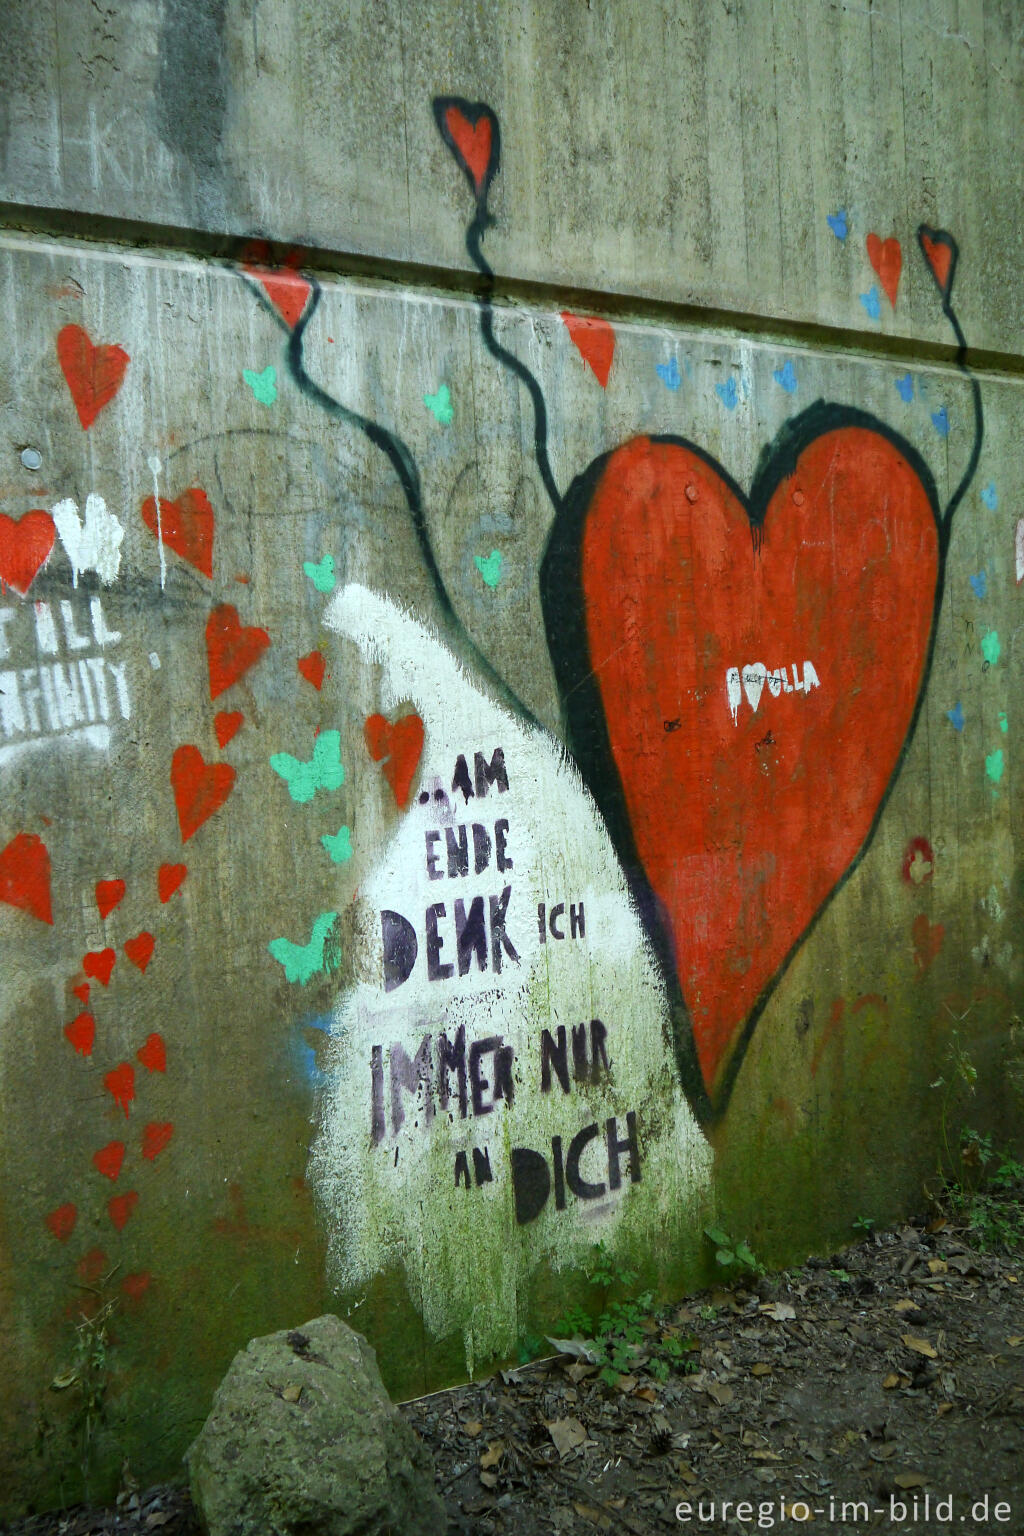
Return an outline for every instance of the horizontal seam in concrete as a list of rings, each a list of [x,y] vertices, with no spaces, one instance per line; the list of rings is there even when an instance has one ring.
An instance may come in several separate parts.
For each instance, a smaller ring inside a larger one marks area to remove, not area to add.
[[[476,271],[408,262],[383,257],[234,235],[221,236],[170,225],[157,225],[65,209],[48,209],[0,201],[0,231],[134,250],[146,255],[241,263],[257,243],[267,248],[266,264],[283,263],[287,253],[302,249],[304,271],[415,290],[422,296],[474,301],[484,290],[484,282]],[[879,334],[790,317],[781,318],[699,304],[652,298],[612,290],[569,287],[497,273],[490,295],[495,305],[593,314],[624,323],[673,328],[714,330],[727,338],[756,338],[762,341],[901,365],[949,365],[956,362],[956,345],[905,335]],[[978,375],[1024,377],[1024,354],[969,347],[965,361]]]

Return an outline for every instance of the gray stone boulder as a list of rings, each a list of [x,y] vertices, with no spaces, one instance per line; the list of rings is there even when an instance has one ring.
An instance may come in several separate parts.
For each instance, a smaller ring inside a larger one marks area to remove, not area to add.
[[[255,1339],[237,1355],[215,1395],[210,1416],[186,1455],[193,1501],[209,1536],[435,1536],[445,1536],[446,1516],[435,1486],[430,1455],[395,1409],[383,1387],[374,1352],[364,1338],[334,1316],[326,1315],[293,1330]]]

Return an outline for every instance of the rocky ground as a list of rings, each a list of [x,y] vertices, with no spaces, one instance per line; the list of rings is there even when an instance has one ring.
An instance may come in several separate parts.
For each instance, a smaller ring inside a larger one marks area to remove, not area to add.
[[[658,1316],[629,1303],[619,1317],[634,1339],[626,1371],[615,1374],[584,1341],[570,1352],[409,1404],[401,1411],[432,1448],[451,1535],[546,1536],[550,1533],[765,1530],[807,1523],[815,1530],[943,1533],[1024,1532],[1024,1253],[983,1251],[978,1230],[923,1218],[796,1269],[702,1294]],[[113,1510],[72,1510],[1,1527],[10,1536],[97,1536],[109,1533],[193,1536],[199,1529],[185,1491],[167,1487],[123,1494]]]

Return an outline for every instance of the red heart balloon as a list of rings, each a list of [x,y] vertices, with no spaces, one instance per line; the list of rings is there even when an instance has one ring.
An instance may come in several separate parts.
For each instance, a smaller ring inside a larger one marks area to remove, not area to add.
[[[491,158],[493,131],[492,121],[489,113],[483,112],[473,122],[459,105],[450,105],[445,111],[444,120],[453,145],[473,182],[475,191],[479,194],[483,186]]]
[[[864,414],[819,405],[797,420],[761,466],[749,500],[708,455],[679,439],[635,439],[599,461],[579,480],[555,527],[544,562],[542,588],[549,641],[578,760],[607,820],[675,997],[686,1001],[702,1088],[719,1103],[727,1093],[749,1032],[790,956],[868,843],[915,718],[929,656],[941,571],[938,517],[930,474],[914,451]]]

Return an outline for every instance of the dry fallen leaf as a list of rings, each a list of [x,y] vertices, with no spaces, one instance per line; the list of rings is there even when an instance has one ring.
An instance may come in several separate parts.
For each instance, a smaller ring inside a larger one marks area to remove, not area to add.
[[[721,1406],[731,1403],[734,1396],[733,1389],[726,1384],[708,1380],[705,1384],[705,1390],[712,1399]]]
[[[899,1313],[916,1310],[918,1304],[910,1298],[903,1298],[895,1303],[894,1310]]]
[[[577,1514],[597,1525],[602,1529],[611,1530],[613,1524],[612,1520],[600,1510],[592,1506],[579,1502],[574,1502],[573,1507]]]
[[[928,1268],[930,1273],[934,1275],[944,1274],[948,1272],[948,1264],[942,1259],[935,1258],[928,1261]]]
[[[302,1389],[301,1384],[295,1383],[291,1383],[282,1390],[281,1396],[284,1401],[291,1403],[297,1402],[300,1398]]]
[[[777,1321],[796,1320],[796,1311],[791,1304],[779,1301],[768,1303],[762,1303],[759,1311]]]
[[[633,1393],[634,1397],[652,1404],[658,1403],[658,1397],[656,1392],[650,1387],[644,1387],[637,1390]]]
[[[882,1380],[882,1386],[883,1390],[891,1390],[897,1388],[901,1382],[901,1377],[896,1372],[891,1372]]]
[[[471,1438],[476,1438],[482,1431],[483,1425],[478,1421],[469,1421],[463,1424],[463,1430],[466,1435]]]
[[[898,1453],[899,1448],[895,1442],[891,1442],[872,1449],[869,1453],[872,1460],[879,1461],[889,1460]]]
[[[479,1475],[481,1484],[486,1488],[493,1489],[498,1486],[499,1480],[497,1474],[489,1471],[481,1471]]]
[[[897,1474],[892,1481],[899,1487],[905,1490],[926,1485],[928,1481],[927,1477],[924,1473],[917,1471]]]
[[[902,1336],[902,1343],[909,1349],[928,1358],[934,1359],[938,1357],[938,1352],[927,1339],[921,1338],[907,1334]]]
[[[616,1381],[615,1388],[620,1394],[626,1394],[632,1392],[637,1384],[637,1377],[630,1375],[620,1375]]]
[[[590,1364],[596,1364],[600,1362],[600,1357],[596,1346],[593,1341],[576,1336],[571,1339],[562,1339],[546,1336],[547,1340],[560,1354],[570,1356]]]
[[[490,1443],[486,1451],[481,1455],[479,1464],[481,1469],[486,1470],[499,1464],[505,1452],[506,1447],[503,1440],[497,1440]]]
[[[1008,1336],[1006,1342],[1010,1347],[1015,1348],[1024,1343],[1024,1336],[1018,1335]]]
[[[751,1374],[756,1377],[764,1376],[770,1374],[772,1370],[772,1366],[765,1362],[758,1362],[751,1367]]]
[[[587,1438],[587,1432],[577,1418],[565,1418],[546,1422],[546,1427],[559,1455],[560,1459],[564,1459],[572,1449],[582,1444]]]
[[[948,1401],[940,1403],[937,1407],[936,1412],[937,1416],[943,1416],[952,1410],[955,1405],[951,1402]]]

